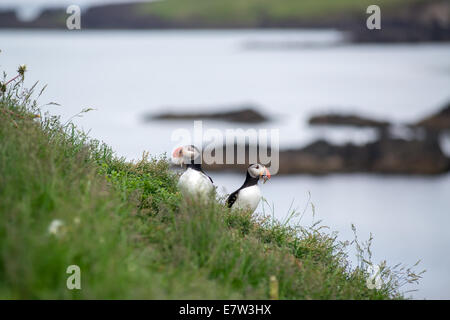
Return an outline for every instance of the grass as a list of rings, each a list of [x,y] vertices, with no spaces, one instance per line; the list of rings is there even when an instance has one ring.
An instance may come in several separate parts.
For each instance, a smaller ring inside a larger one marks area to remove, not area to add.
[[[269,216],[256,216],[243,212],[232,212],[216,199],[200,203],[181,197],[176,187],[177,175],[170,170],[168,161],[164,157],[150,158],[146,153],[139,162],[130,163],[116,156],[108,146],[90,138],[71,123],[62,124],[57,117],[42,113],[33,93],[35,86],[29,91],[23,87],[23,68],[19,77],[7,84],[6,77],[0,88],[0,298],[9,299],[266,299],[381,299],[404,298],[400,290],[404,282],[415,282],[420,278],[409,269],[396,271],[383,265],[382,269],[383,285],[380,289],[368,289],[366,284],[369,249],[356,241],[362,264],[352,267],[348,261],[347,248],[350,244],[337,241],[336,235],[327,233],[317,225],[307,228],[280,223]],[[78,265],[81,270],[81,290],[67,290],[68,265]],[[62,226],[54,232],[49,232],[49,226],[56,220],[62,221]]]
[[[375,4],[380,6],[384,10],[392,10],[406,4],[410,4],[418,0],[304,0],[228,0],[224,1],[218,0],[165,0],[152,3],[140,4],[136,11],[142,14],[150,14],[174,21],[191,22],[196,22],[200,21],[207,24],[233,23],[237,25],[255,25],[262,19],[268,19],[272,21],[287,21],[301,19],[309,19],[324,18],[336,15],[348,16],[356,14],[364,16],[368,6]]]

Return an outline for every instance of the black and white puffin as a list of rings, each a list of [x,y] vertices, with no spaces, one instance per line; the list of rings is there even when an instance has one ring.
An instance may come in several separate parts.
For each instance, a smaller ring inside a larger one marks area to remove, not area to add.
[[[185,196],[205,196],[210,194],[214,189],[213,180],[202,170],[201,163],[201,155],[198,149],[192,145],[186,145],[188,146],[179,147],[174,150],[172,157],[172,161],[176,164],[183,166],[184,163],[188,169],[179,177],[178,186],[181,192]]]
[[[234,192],[230,194],[226,201],[227,207],[235,209],[242,209],[247,210],[253,212],[255,211],[261,199],[261,193],[260,189],[258,185],[258,181],[262,179],[265,183],[271,176],[269,170],[264,166],[260,164],[251,164],[247,170],[246,179],[244,183],[239,189]]]

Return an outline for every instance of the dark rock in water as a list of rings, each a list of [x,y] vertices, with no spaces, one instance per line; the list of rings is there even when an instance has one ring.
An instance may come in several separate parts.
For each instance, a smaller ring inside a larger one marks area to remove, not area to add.
[[[449,102],[446,107],[437,113],[426,118],[412,125],[414,127],[422,127],[428,130],[439,131],[446,130],[450,130],[450,102]]]
[[[450,161],[442,152],[437,140],[415,140],[411,141],[400,139],[381,139],[381,140],[360,146],[352,144],[347,144],[343,146],[336,146],[324,141],[318,141],[302,149],[282,151],[280,154],[280,172],[285,173],[306,173],[321,174],[337,172],[368,172],[390,174],[436,174],[446,172],[450,169]]]
[[[369,152],[375,157],[369,163],[371,171],[385,173],[427,174],[437,174],[447,172],[450,168],[450,164],[449,160],[444,154],[441,149],[437,139],[429,137],[423,140],[414,140],[410,141],[401,139],[387,139],[368,144]]]
[[[323,115],[312,116],[309,120],[309,124],[314,125],[337,125],[350,126],[365,127],[386,128],[391,124],[386,121],[380,121],[354,115],[325,114]]]
[[[243,109],[232,111],[212,113],[165,113],[157,115],[150,115],[146,116],[146,121],[157,120],[199,120],[206,119],[226,121],[234,122],[247,123],[260,123],[268,121],[268,119],[260,113],[256,111],[250,107],[248,107]]]
[[[444,155],[435,136],[429,136],[423,140],[408,140],[389,138],[382,138],[378,141],[359,146],[354,144],[334,145],[322,140],[317,141],[303,148],[279,151],[279,174],[317,174],[369,172],[367,173],[430,175],[444,173],[450,171],[450,159]],[[249,162],[246,158],[246,164],[234,165],[227,165],[213,164],[205,167],[212,171],[235,170],[244,171]],[[249,148],[257,148],[255,145]]]

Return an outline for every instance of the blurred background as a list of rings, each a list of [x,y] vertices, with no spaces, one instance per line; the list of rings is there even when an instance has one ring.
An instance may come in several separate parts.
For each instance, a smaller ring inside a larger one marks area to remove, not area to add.
[[[421,258],[420,269],[427,270],[419,285],[404,288],[419,290],[410,294],[416,299],[450,299],[450,159],[450,1],[446,0],[339,0],[204,0],[123,1],[3,0],[0,5],[0,68],[12,75],[20,64],[27,64],[26,82],[29,87],[38,80],[40,86],[48,85],[39,103],[58,102],[61,106],[44,107],[66,121],[85,108],[96,109],[73,120],[93,137],[105,141],[120,155],[132,160],[139,158],[145,149],[154,155],[170,153],[175,146],[170,136],[178,128],[193,129],[193,119],[204,119],[204,129],[280,129],[280,171],[261,189],[268,203],[259,209],[283,221],[292,210],[305,214],[299,222],[304,226],[321,219],[332,230],[338,231],[340,240],[353,240],[351,224],[355,225],[362,240],[374,235],[374,261],[411,265]],[[222,194],[231,193],[243,183],[245,169],[237,166],[210,166],[210,174]],[[81,7],[81,30],[66,30],[66,7],[75,3]],[[380,5],[381,12],[381,30],[368,30],[366,8],[372,4]],[[314,217],[309,204],[309,196],[316,207]]]

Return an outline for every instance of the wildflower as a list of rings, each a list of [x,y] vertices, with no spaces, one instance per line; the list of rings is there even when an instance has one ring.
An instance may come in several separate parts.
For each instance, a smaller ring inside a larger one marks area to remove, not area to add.
[[[22,77],[23,78],[27,68],[26,65],[20,65],[17,71]]]
[[[64,223],[62,220],[56,219],[50,223],[48,230],[49,234],[57,236],[63,234],[63,229]]]

